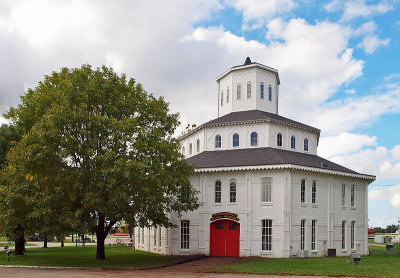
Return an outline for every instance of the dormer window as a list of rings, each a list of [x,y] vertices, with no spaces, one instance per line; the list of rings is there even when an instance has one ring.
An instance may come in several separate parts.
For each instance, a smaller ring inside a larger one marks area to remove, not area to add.
[[[264,84],[265,83],[261,82],[260,87],[260,95],[261,99],[264,99]]]
[[[221,91],[221,106],[223,106],[223,91]]]
[[[241,84],[239,84],[241,83],[237,84],[237,100],[241,99]]]
[[[272,87],[273,86],[269,85],[268,90],[269,92],[268,93],[269,101],[272,101]]]
[[[292,136],[291,139],[291,149],[295,149],[295,136]]]
[[[308,140],[306,137],[304,140],[304,151],[308,151],[309,150],[308,145]]]
[[[229,103],[229,86],[227,89],[227,103]]]
[[[247,85],[247,98],[250,99],[251,97],[251,82],[248,82]]]
[[[277,146],[282,147],[282,135],[283,134],[279,133],[277,135]]]
[[[251,135],[251,146],[257,146],[257,134],[256,132],[252,132]]]
[[[221,148],[221,137],[220,135],[216,135],[215,138],[215,148]]]
[[[233,136],[233,147],[238,147],[239,145],[239,136],[236,132]]]

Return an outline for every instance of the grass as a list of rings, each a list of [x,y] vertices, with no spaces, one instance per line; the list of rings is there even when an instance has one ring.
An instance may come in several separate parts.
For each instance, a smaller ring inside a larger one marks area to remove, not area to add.
[[[13,241],[12,243],[0,243],[0,247],[1,247],[10,246],[8,247],[12,246],[10,247],[14,246],[14,245]],[[25,246],[33,246],[36,244],[26,243]]]
[[[369,245],[369,248],[371,252],[386,252],[386,247],[385,249],[386,244],[383,244],[380,246]],[[394,247],[389,251],[392,252],[400,252],[400,245],[398,244],[394,244]]]
[[[354,264],[346,262],[350,259],[347,257],[339,257],[333,258],[323,257],[302,259],[298,258],[285,259],[265,258],[242,258],[234,263],[214,267],[213,271],[219,272],[238,273],[245,273],[279,275],[306,275],[329,276],[345,276],[368,277],[400,277],[400,255],[372,255],[368,256],[364,256],[358,266],[358,270],[356,272]]]
[[[375,239],[368,239],[368,243],[371,244],[376,244],[383,245],[387,245],[384,243],[377,243],[373,240]]]
[[[71,246],[65,247],[53,247],[45,249],[41,248],[33,248],[27,249],[24,256],[11,256],[10,262],[8,262],[4,251],[0,252],[0,265],[56,266],[69,267],[86,267],[109,268],[122,268],[126,267],[145,268],[153,268],[173,264],[188,259],[182,256],[166,256],[140,251],[136,251],[131,248],[115,247],[105,246],[106,260],[95,260],[96,250],[96,246],[89,246],[76,248]]]

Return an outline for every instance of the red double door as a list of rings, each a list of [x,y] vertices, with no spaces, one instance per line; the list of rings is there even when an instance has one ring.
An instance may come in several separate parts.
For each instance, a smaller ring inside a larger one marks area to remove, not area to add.
[[[210,256],[239,256],[239,244],[240,228],[240,224],[236,222],[229,220],[220,220],[214,222],[210,224]]]

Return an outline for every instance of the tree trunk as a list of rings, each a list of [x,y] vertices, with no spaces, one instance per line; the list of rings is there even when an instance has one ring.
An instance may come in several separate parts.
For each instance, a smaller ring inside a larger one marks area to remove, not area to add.
[[[83,233],[81,236],[82,240],[82,244],[84,248],[85,246],[85,242],[84,238],[85,240],[85,236]]]
[[[72,234],[72,242],[74,242],[74,234]]]
[[[24,245],[25,241],[24,234],[24,229],[19,223],[17,227],[14,231],[15,237],[15,247],[14,254],[17,255],[24,255]]]
[[[61,247],[64,247],[64,240],[61,240]]]
[[[104,242],[106,237],[106,234],[104,228],[105,221],[105,217],[104,215],[99,213],[99,221],[97,225],[97,230],[96,234],[97,238],[97,248],[96,259],[99,260],[105,260],[105,246]]]
[[[47,236],[45,233],[44,238],[44,243],[43,248],[47,248],[47,244],[48,240],[47,241]]]

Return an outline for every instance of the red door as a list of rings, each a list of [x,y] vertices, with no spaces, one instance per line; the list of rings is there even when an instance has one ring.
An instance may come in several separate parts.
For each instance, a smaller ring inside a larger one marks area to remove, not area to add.
[[[220,220],[214,222],[210,224],[210,256],[239,256],[239,246],[240,224],[230,220]]]

